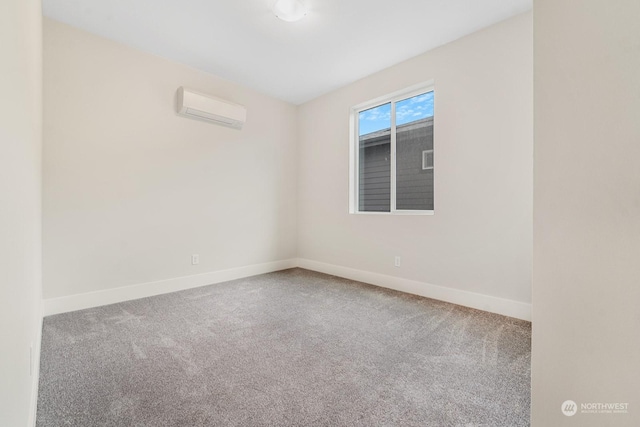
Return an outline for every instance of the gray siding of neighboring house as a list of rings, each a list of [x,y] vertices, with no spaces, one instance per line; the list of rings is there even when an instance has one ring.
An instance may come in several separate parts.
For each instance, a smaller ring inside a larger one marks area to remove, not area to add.
[[[433,150],[433,117],[398,127],[396,142],[397,174],[396,193],[396,208],[400,210],[434,210],[434,169],[422,170],[422,151],[427,150]]]
[[[397,127],[396,146],[397,167],[396,208],[403,210],[434,210],[434,169],[422,170],[422,151],[427,150],[433,150],[433,118],[431,117]],[[390,208],[390,129],[380,131],[360,136],[359,211],[378,212],[388,212]]]
[[[367,142],[366,148],[361,146],[360,151],[359,186],[360,190],[359,195],[359,210],[370,212],[390,212],[390,136],[388,130],[386,134],[379,137],[374,140],[370,138]]]

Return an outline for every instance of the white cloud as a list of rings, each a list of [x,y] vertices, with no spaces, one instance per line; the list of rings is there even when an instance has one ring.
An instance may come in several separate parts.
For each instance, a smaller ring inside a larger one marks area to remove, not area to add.
[[[366,110],[360,113],[360,118],[364,120],[374,121],[383,120],[390,120],[390,110],[388,104],[383,106],[377,107],[372,109]]]
[[[424,94],[412,98],[411,97],[409,101],[411,104],[422,103],[427,101],[429,97],[429,94]]]

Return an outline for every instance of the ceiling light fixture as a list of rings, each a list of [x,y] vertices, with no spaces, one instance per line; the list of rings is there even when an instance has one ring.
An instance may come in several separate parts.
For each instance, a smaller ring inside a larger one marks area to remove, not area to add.
[[[294,22],[299,20],[306,16],[308,11],[306,7],[298,0],[277,0],[273,7],[273,11],[276,17],[282,20],[289,22]]]

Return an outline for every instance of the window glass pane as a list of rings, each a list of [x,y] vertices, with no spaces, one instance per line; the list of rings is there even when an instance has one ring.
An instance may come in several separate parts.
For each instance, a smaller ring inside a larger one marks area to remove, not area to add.
[[[391,165],[391,137],[390,133],[391,121],[391,103],[383,105],[363,111],[359,113],[359,166],[359,211],[368,212],[390,212]]]
[[[432,91],[400,101],[396,103],[396,210],[434,210],[434,205],[433,128],[433,114],[434,99]]]

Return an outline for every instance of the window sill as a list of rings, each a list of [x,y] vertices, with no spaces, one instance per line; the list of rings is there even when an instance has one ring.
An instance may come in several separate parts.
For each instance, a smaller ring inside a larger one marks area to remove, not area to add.
[[[424,211],[405,211],[383,212],[365,212],[367,211],[350,212],[350,214],[359,215],[375,215],[398,216],[434,216],[434,210],[426,210]]]

